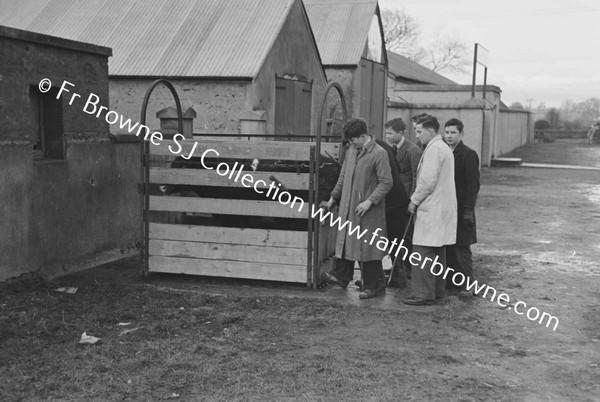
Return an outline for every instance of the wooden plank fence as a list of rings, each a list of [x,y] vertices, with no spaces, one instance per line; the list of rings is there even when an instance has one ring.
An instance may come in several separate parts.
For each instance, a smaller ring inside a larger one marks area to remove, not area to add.
[[[144,272],[156,272],[307,283],[314,288],[318,283],[321,263],[330,258],[335,248],[335,229],[314,222],[310,216],[311,206],[315,202],[316,174],[319,159],[315,153],[315,143],[307,142],[226,140],[216,139],[199,142],[188,140],[178,142],[165,140],[158,146],[150,145],[146,147],[144,162],[145,175],[144,190]],[[247,164],[254,159],[297,163],[309,168],[308,172],[259,171],[245,170],[240,175],[251,175],[245,182],[223,173],[237,162]],[[219,222],[218,216],[239,217],[240,223],[249,218],[292,219],[305,222],[303,230],[233,227],[228,223]],[[295,195],[286,204],[265,196],[261,198],[257,191],[265,192],[273,183],[273,176]],[[197,169],[188,167],[178,168],[172,167],[172,162],[204,157],[214,163]],[[200,188],[193,197],[164,193],[164,189],[173,187]],[[339,158],[340,144],[323,143],[320,150],[324,156]],[[246,194],[253,193],[254,199],[219,197],[224,188]],[[319,244],[314,244],[315,231],[319,231]],[[216,160],[222,164],[220,170],[214,166]],[[184,222],[186,217],[195,222]]]

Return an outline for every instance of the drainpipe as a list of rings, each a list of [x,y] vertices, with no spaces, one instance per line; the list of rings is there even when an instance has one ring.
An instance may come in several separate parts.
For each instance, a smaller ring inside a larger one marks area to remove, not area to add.
[[[485,136],[485,107],[482,107],[481,112],[482,110],[482,148],[481,153],[483,157],[483,148],[484,142],[483,144],[483,139]],[[488,150],[487,150],[489,154],[489,161],[485,161],[487,162],[487,166],[490,167],[491,165],[491,154],[489,149],[490,147],[488,143]],[[483,160],[481,162],[483,165]]]

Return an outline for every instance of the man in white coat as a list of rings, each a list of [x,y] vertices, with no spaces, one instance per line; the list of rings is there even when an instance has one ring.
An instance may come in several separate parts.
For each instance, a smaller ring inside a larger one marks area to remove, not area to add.
[[[430,305],[445,296],[445,278],[446,272],[445,250],[444,246],[454,244],[456,239],[457,221],[457,205],[454,178],[454,158],[452,152],[442,139],[438,131],[440,126],[438,120],[432,116],[426,116],[419,120],[416,129],[416,134],[425,148],[418,166],[416,188],[412,196],[408,212],[416,214],[413,238],[413,255],[408,259],[412,266],[412,274],[411,285],[413,296],[403,302],[412,305]]]

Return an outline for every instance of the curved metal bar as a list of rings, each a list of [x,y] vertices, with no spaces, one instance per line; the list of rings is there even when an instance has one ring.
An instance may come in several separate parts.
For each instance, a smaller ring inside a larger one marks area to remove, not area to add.
[[[335,82],[331,82],[326,88],[322,99],[317,125],[317,133],[315,149],[316,168],[314,174],[314,187],[315,185],[314,198],[316,204],[319,199],[319,179],[321,146],[323,123],[323,115],[327,102],[327,97],[330,91],[334,88],[337,90],[341,103],[344,123],[348,121],[348,117],[345,97],[343,89],[339,83]],[[319,278],[316,274],[320,271],[319,266],[319,221],[316,220],[312,223],[315,225],[314,230],[314,236],[312,276],[313,287],[319,286]],[[340,147],[340,158],[342,150]]]
[[[142,235],[142,252],[143,274],[147,276],[149,268],[149,256],[148,243],[149,229],[147,212],[149,207],[149,197],[148,190],[150,165],[149,160],[149,142],[142,138],[141,143],[141,156],[142,162],[140,179],[142,179],[141,197],[142,211],[141,229]],[[141,124],[145,126],[146,120],[147,108],[150,96],[155,88],[160,84],[164,84],[171,92],[175,100],[178,116],[178,123],[179,133],[183,134],[183,115],[180,100],[174,87],[167,79],[158,79],[151,84],[146,93],[143,100],[141,114]]]
[[[176,91],[174,87],[168,80],[164,79],[158,79],[152,83],[146,93],[142,104],[141,119],[141,124],[145,125],[146,119],[147,107],[150,96],[155,88],[160,84],[164,84],[171,92],[175,100],[176,105],[178,114],[178,123],[179,133],[183,134],[183,117],[181,105],[180,100]]]
[[[322,135],[322,124],[323,114],[326,104],[328,95],[332,88],[336,89],[340,98],[341,103],[344,122],[348,121],[347,109],[345,97],[343,90],[340,84],[336,82],[330,82],[326,89],[321,103],[320,112],[318,116],[317,142],[320,142],[320,138]]]

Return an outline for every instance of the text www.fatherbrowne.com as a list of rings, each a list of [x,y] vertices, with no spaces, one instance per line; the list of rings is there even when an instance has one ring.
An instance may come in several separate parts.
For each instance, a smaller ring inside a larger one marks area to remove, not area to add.
[[[327,221],[332,228],[336,226],[339,232],[347,230],[349,235],[353,235],[372,246],[374,242],[377,248],[396,258],[402,253],[402,261],[407,261],[414,267],[425,269],[428,263],[431,274],[435,276],[443,275],[443,279],[449,279],[457,286],[465,286],[467,290],[485,298],[491,293],[490,301],[495,302],[501,307],[513,311],[519,315],[525,315],[529,320],[544,324],[549,328],[553,323],[553,332],[558,327],[559,319],[534,307],[527,308],[527,304],[520,300],[512,304],[508,295],[504,293],[497,294],[496,290],[489,285],[481,284],[459,272],[438,262],[438,256],[432,261],[429,257],[424,259],[418,252],[412,252],[409,256],[409,251],[404,245],[404,238],[399,242],[395,238],[391,241],[378,234],[383,231],[380,227],[371,233],[371,237],[367,242],[369,229],[362,229],[348,220],[342,221],[340,216],[336,217],[330,212],[318,207],[313,204],[310,212],[312,219],[318,219],[323,224]],[[236,183],[241,176],[240,185],[247,188],[252,187],[256,192],[293,209],[297,206],[299,216],[305,216],[305,201],[299,197],[293,197],[289,192],[282,190],[273,182],[268,186],[268,190],[265,194],[266,183],[262,180],[255,181],[253,175],[246,173],[242,177],[243,165],[236,162],[232,168],[227,163],[221,162],[214,171],[221,176],[227,176]],[[149,141],[154,145],[159,145],[163,138],[162,133],[158,132],[151,133],[148,127],[138,123],[132,124],[131,119],[123,120],[123,116],[114,111],[110,111],[107,107],[100,105],[100,98],[91,92],[86,101],[82,111],[98,118],[105,111],[104,119],[111,125],[118,123],[121,129],[126,127],[129,133],[137,129],[136,137],[144,130],[143,140]],[[178,149],[174,150],[169,146],[169,152],[189,160],[194,154],[199,144],[195,140],[187,157],[182,155],[183,148],[177,140],[184,140],[184,136],[179,133],[174,135],[173,140]],[[69,87],[74,88],[74,84],[64,80],[56,97],[58,100],[63,94],[70,93]],[[38,86],[41,92],[48,92],[52,86],[49,79],[43,77]],[[219,153],[213,149],[204,149],[201,158],[201,163],[205,169],[211,170],[215,169],[204,164],[205,156],[213,152],[218,158]],[[81,95],[72,92],[69,106]]]
[[[402,261],[408,260],[411,265],[423,269],[430,263],[429,268],[431,274],[435,276],[443,275],[443,279],[451,278],[455,286],[465,286],[468,291],[472,291],[483,298],[487,298],[490,292],[490,301],[495,302],[501,307],[512,311],[519,315],[525,315],[529,320],[544,324],[549,327],[554,323],[553,332],[558,326],[559,322],[558,318],[540,310],[535,307],[527,308],[527,304],[520,300],[512,305],[509,295],[502,293],[498,294],[495,288],[485,284],[481,284],[459,272],[438,262],[438,256],[432,261],[429,257],[422,260],[422,256],[416,252],[412,252],[409,256],[409,250],[404,245],[404,238],[398,243],[397,239],[390,240],[377,234],[382,231],[378,227],[371,235],[371,239],[367,242],[370,246],[377,239],[376,247],[397,258],[402,252]],[[360,226],[355,226],[349,221],[342,222],[339,216],[334,219],[334,215],[330,212],[322,209],[315,209],[313,204],[311,212],[313,218],[317,217],[321,223],[328,220],[331,227],[338,226],[338,230],[342,231],[347,227],[348,233],[355,236],[360,240],[368,233],[367,229],[361,230]],[[454,273],[449,277],[450,272]]]

